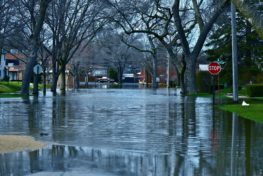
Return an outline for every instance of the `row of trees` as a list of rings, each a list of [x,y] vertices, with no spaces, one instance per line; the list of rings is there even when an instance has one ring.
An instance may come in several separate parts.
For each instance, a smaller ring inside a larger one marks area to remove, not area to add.
[[[116,23],[128,34],[142,33],[156,43],[161,43],[167,50],[176,67],[177,73],[179,76],[179,84],[181,85],[183,94],[193,94],[197,92],[196,81],[196,64],[203,47],[209,34],[213,26],[218,29],[222,23],[216,23],[219,16],[224,12],[229,11],[229,6],[231,1],[227,0],[215,1],[199,1],[195,0],[187,1],[178,0],[170,1],[163,1],[159,0],[151,1],[139,1],[126,3],[126,1],[112,1],[108,0],[109,5],[112,6],[115,11],[112,16],[112,20]],[[258,31],[259,35],[262,35],[262,18],[257,18],[261,15],[255,15],[262,12],[260,8],[260,2],[251,0],[247,1],[233,0],[232,2],[237,6],[240,11],[255,27]],[[226,18],[224,23],[227,23]]]
[[[221,14],[229,8],[230,2],[233,2],[238,8],[240,12],[254,27],[257,31],[260,37],[262,37],[262,22],[260,4],[261,1],[255,0],[244,1],[240,0],[214,0],[210,1],[200,0],[193,0],[189,1],[179,0],[144,0],[132,1],[120,0],[118,1],[112,0],[22,0],[12,1],[2,0],[0,6],[2,12],[0,18],[0,32],[1,48],[11,47],[21,48],[29,57],[23,80],[22,94],[29,94],[29,83],[32,78],[34,65],[37,63],[37,59],[41,58],[42,65],[45,67],[49,64],[46,58],[51,58],[52,72],[52,90],[55,95],[59,76],[61,76],[62,80],[61,89],[63,94],[65,94],[65,74],[67,63],[72,62],[74,70],[77,74],[80,62],[74,59],[79,53],[93,41],[97,41],[95,45],[105,49],[96,57],[104,57],[112,62],[119,74],[119,80],[130,55],[136,55],[135,50],[142,52],[148,57],[136,56],[132,58],[145,58],[150,57],[152,63],[153,87],[156,87],[157,65],[157,51],[160,46],[166,49],[172,64],[173,62],[179,77],[178,83],[182,88],[183,94],[191,94],[197,92],[196,81],[196,64],[203,47],[212,28],[219,29],[222,23],[217,23],[217,20]],[[112,40],[113,36],[119,36]],[[127,51],[132,49],[132,53]]]
[[[98,31],[101,30],[107,19],[104,16],[104,6],[102,2],[95,0],[91,0],[87,1],[83,0],[30,0],[8,1],[5,0],[1,2],[2,8],[5,10],[1,17],[2,22],[1,31],[1,48],[5,49],[12,48],[17,48],[22,51],[27,55],[29,59],[27,62],[26,68],[23,79],[22,94],[29,95],[29,84],[32,79],[33,73],[33,67],[36,65],[40,57],[43,67],[47,66],[48,58],[52,60],[52,75],[53,79],[52,84],[52,90],[55,95],[59,75],[61,75],[62,81],[62,94],[65,94],[65,74],[66,66],[71,59],[82,44],[87,45],[95,36]]]

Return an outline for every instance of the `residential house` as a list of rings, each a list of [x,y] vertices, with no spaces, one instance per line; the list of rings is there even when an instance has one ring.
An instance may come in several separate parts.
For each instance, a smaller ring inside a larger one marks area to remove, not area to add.
[[[151,84],[152,82],[152,75],[144,68],[143,67],[140,73],[139,71],[139,79],[140,77],[139,82],[142,84]],[[161,84],[166,84],[167,82],[167,67],[165,66],[158,66],[158,82]],[[175,69],[172,67],[169,72],[170,73],[169,77],[170,75],[170,82],[174,82],[175,83],[177,79],[177,75]]]
[[[92,67],[92,74],[91,75],[96,78],[107,77],[108,75],[108,68],[106,67],[96,65]]]
[[[19,53],[15,50],[11,50],[10,52],[2,52],[1,58],[0,69],[0,79],[4,79],[6,76],[9,77],[9,80],[14,81],[14,80],[19,81],[23,80],[22,79],[23,73],[25,69],[25,62],[26,56],[23,54]]]

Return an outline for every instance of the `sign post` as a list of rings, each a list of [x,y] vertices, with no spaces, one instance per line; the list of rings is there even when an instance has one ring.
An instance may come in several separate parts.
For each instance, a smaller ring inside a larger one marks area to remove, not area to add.
[[[222,69],[220,64],[217,62],[211,62],[208,66],[208,70],[209,72],[212,76],[212,85],[213,89],[212,87],[213,91],[212,89],[213,97],[213,106],[215,103],[215,85],[214,76],[219,75],[219,73],[220,73]],[[219,81],[218,83],[218,88],[219,86]]]
[[[33,71],[35,75],[34,76],[34,81],[33,94],[37,96],[38,96],[38,85],[39,79],[38,79],[40,74],[43,72],[43,69],[41,65],[39,64],[38,64],[34,66]]]

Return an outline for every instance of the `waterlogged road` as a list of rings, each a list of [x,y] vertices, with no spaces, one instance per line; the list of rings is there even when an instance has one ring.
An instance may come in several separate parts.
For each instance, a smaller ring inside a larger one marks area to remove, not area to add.
[[[13,134],[30,135],[39,140],[49,143],[48,147],[34,152],[18,152],[6,154],[0,154],[0,175],[81,175],[110,176],[114,175],[127,176],[213,175],[263,175],[263,169],[263,125],[238,118],[233,114],[229,114],[213,109],[211,99],[207,98],[182,97],[175,91],[160,90],[156,91],[141,89],[130,89],[123,90],[115,89],[92,89],[69,93],[67,97],[41,97],[37,99],[0,99],[0,134]]]

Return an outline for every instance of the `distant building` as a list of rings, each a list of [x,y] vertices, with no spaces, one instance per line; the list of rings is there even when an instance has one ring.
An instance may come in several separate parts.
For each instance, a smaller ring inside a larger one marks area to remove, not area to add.
[[[127,73],[123,74],[122,80],[123,78],[122,82],[125,83],[139,83],[139,79],[138,75],[131,73]]]
[[[92,72],[91,76],[98,78],[107,77],[108,75],[108,68],[107,67],[99,66],[93,66],[92,68]]]
[[[151,84],[152,82],[152,75],[144,68],[138,73],[140,73],[139,76],[139,82],[142,84]],[[158,66],[158,72],[157,76],[159,79],[158,78],[159,83],[166,84],[167,82],[167,68],[164,66]],[[176,72],[174,68],[171,68],[170,71],[170,80],[171,82],[175,82],[177,80],[177,76]]]
[[[5,79],[3,78],[8,77],[10,81],[15,80],[22,80],[24,69],[25,71],[25,64],[26,56],[23,54],[17,52],[13,52],[17,50],[11,50],[11,52],[10,53],[4,52],[2,52],[0,66],[0,79]]]

